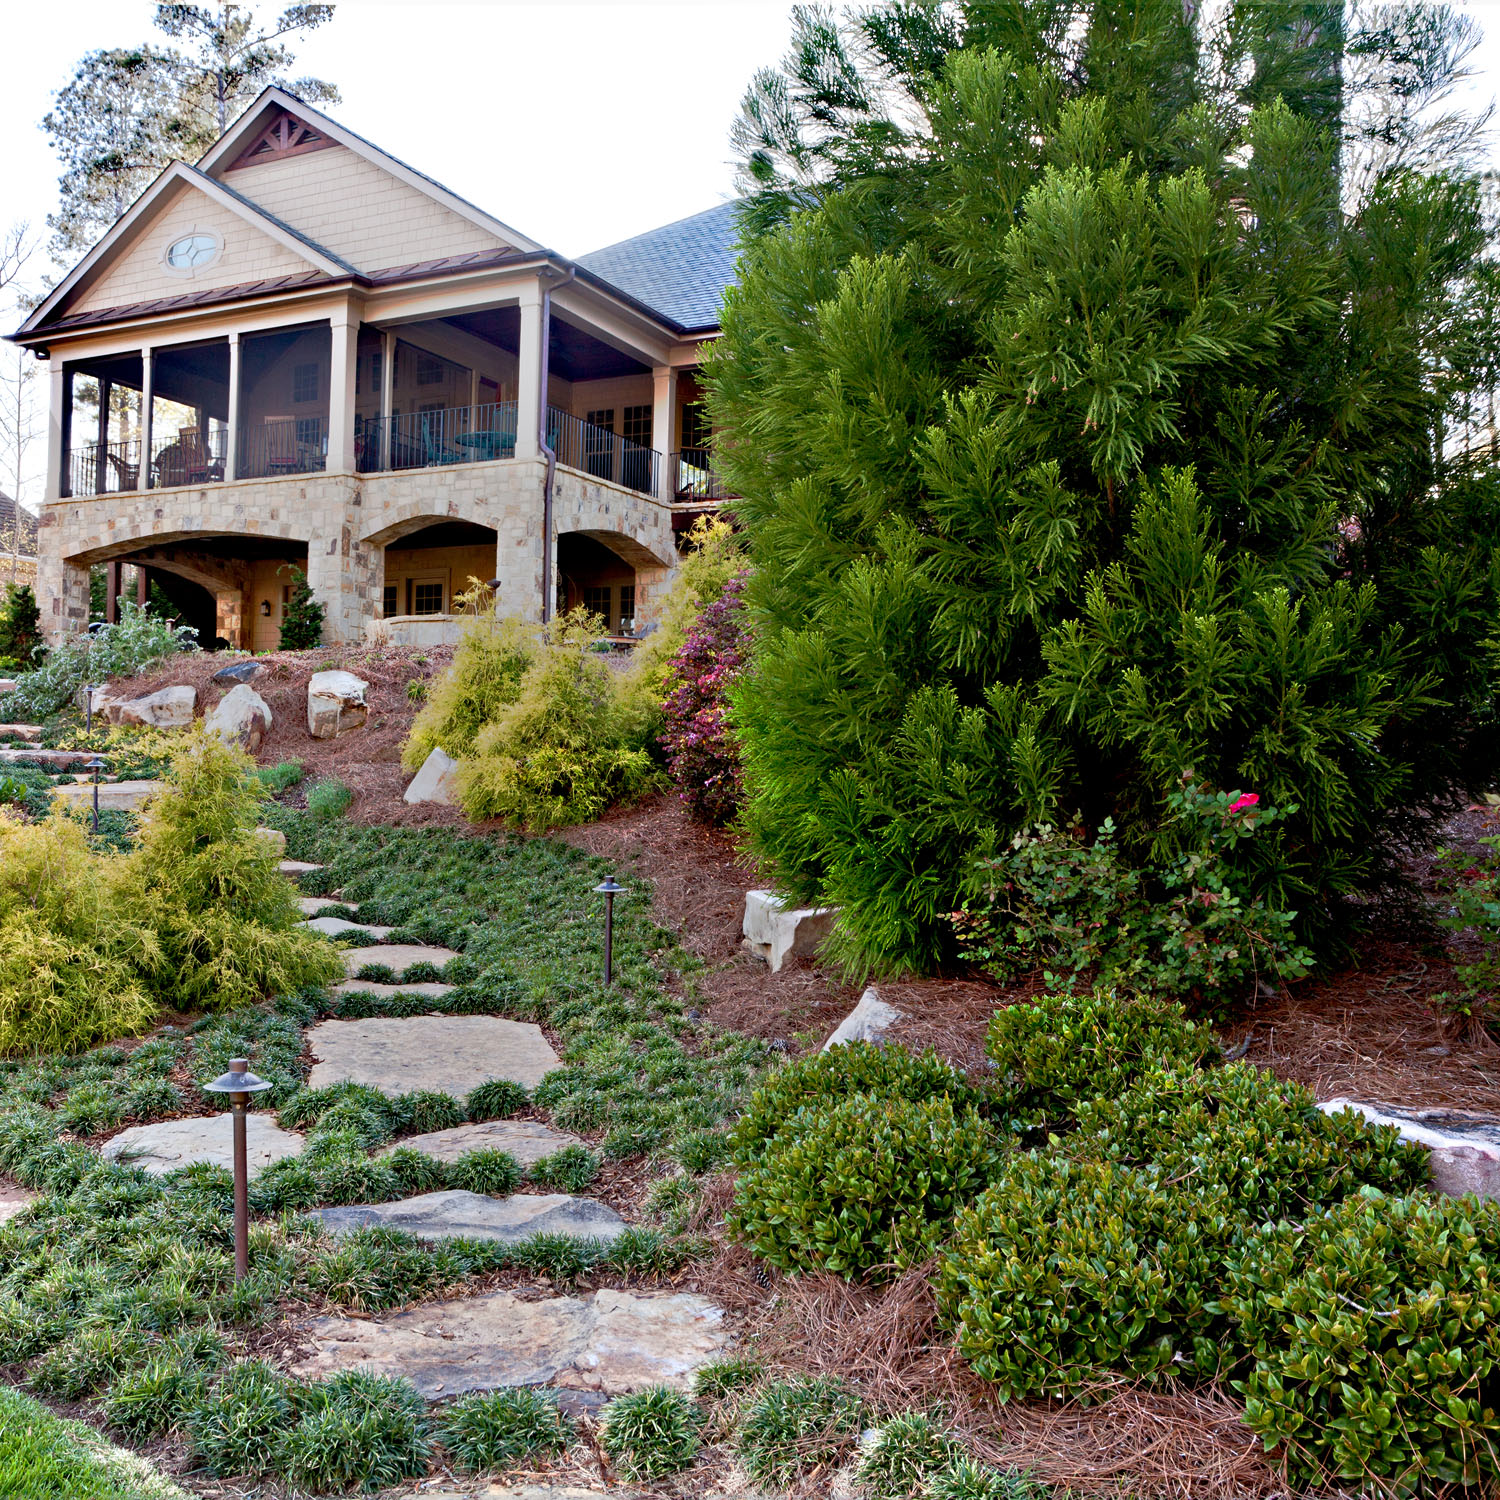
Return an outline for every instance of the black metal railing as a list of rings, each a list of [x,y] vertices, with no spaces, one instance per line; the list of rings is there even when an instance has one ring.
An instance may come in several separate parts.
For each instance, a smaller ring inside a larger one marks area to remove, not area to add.
[[[405,470],[513,458],[516,450],[516,403],[512,401],[392,415],[384,420],[378,417],[356,418],[356,465],[361,472]]]
[[[138,438],[102,444],[96,443],[71,450],[68,464],[69,495],[81,497],[137,490],[139,486],[140,444]]]
[[[659,494],[659,455],[650,448],[549,405],[548,412],[549,441],[560,463],[641,493],[655,496]]]
[[[684,448],[669,455],[669,472],[673,475],[672,491],[673,499],[680,503],[701,504],[733,498],[731,492],[712,467],[712,451],[707,448]]]
[[[235,476],[238,480],[323,471],[325,466],[328,426],[323,417],[297,417],[268,420],[259,425],[247,426],[240,431]]]
[[[174,436],[154,439],[152,447],[152,488],[162,488],[216,482],[224,479],[227,454],[227,429],[217,428],[204,435],[181,432]]]

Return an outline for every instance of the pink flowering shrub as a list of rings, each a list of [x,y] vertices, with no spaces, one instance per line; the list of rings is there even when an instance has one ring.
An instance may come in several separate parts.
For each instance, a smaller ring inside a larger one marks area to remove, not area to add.
[[[736,814],[742,798],[742,774],[738,744],[727,721],[728,692],[749,657],[749,636],[743,596],[745,575],[742,571],[726,584],[720,597],[703,609],[668,668],[662,739],[670,772],[683,800],[697,818],[720,825]]]

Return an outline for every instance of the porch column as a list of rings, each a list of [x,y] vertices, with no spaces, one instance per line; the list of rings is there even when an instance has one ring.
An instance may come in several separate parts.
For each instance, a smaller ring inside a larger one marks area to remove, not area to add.
[[[534,458],[539,456],[539,430],[548,395],[541,388],[542,332],[540,287],[533,285],[523,290],[520,302],[520,324],[518,362],[516,458]]]
[[[106,563],[105,610],[105,622],[111,624],[118,623],[118,603],[121,590],[121,563],[117,560]]]
[[[359,319],[348,305],[331,315],[331,370],[329,396],[329,431],[325,471],[331,473],[350,473],[355,469],[355,381]]]
[[[99,402],[96,441],[95,468],[95,494],[107,493],[109,470],[107,453],[109,440],[109,408],[112,396],[112,383],[102,377],[97,380]]]
[[[238,479],[240,415],[241,337],[238,331],[230,332],[228,343],[229,354],[227,424],[224,476],[226,480]]]
[[[70,436],[72,392],[72,379],[61,358],[55,356],[51,360],[49,390],[47,475],[45,499],[50,502],[70,495]]]
[[[153,410],[154,350],[146,346],[142,351],[141,424],[141,446],[138,488],[143,491],[151,488],[151,471],[153,428]]]
[[[671,471],[670,455],[674,450],[674,428],[676,411],[678,374],[674,367],[653,367],[653,408],[652,429],[653,445],[658,455],[658,473],[656,491],[658,499],[669,501],[675,496],[675,476]]]
[[[382,337],[380,428],[380,461],[382,470],[389,470],[391,466],[392,422],[397,336],[393,330],[385,330]]]

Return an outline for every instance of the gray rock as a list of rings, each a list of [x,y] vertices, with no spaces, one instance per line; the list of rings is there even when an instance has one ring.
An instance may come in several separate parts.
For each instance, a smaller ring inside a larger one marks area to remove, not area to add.
[[[197,699],[197,692],[192,686],[178,685],[163,688],[149,695],[129,700],[110,700],[105,707],[106,716],[111,724],[162,727],[184,727],[192,723]]]
[[[267,670],[266,665],[260,661],[252,659],[234,662],[212,674],[210,681],[215,684],[222,685],[247,684],[253,682]]]
[[[240,683],[230,689],[205,719],[205,729],[228,744],[236,745],[252,754],[258,751],[273,722],[272,710],[262,697],[249,685]]]
[[[363,993],[387,997],[399,994],[414,994],[436,999],[451,993],[457,986],[434,981],[405,984],[399,983],[390,984],[367,980],[350,979],[332,986],[334,994],[353,993]]]
[[[254,830],[254,838],[274,850],[280,863],[279,857],[284,853],[287,844],[286,835],[279,830],[261,826]]]
[[[126,811],[138,811],[153,796],[162,790],[165,783],[159,780],[128,780],[109,783],[101,783],[99,787],[99,806],[101,810]],[[68,785],[60,785],[53,788],[53,799],[60,799],[69,807],[92,810],[94,789],[92,783],[87,781]]]
[[[373,944],[344,950],[346,973],[352,978],[364,966],[373,964],[384,965],[399,974],[409,967],[418,963],[430,963],[441,969],[453,958],[457,956],[455,951],[444,947],[412,944]]]
[[[564,1194],[515,1194],[502,1199],[462,1190],[445,1190],[382,1204],[328,1207],[312,1213],[337,1238],[366,1226],[392,1227],[428,1240],[458,1237],[511,1244],[544,1233],[587,1239],[613,1240],[627,1228],[615,1210],[595,1200]]]
[[[880,1043],[891,1026],[904,1017],[904,1013],[880,999],[877,990],[872,986],[865,990],[855,1008],[839,1025],[820,1049],[826,1052],[835,1046],[858,1040],[867,1042]]]
[[[315,916],[296,925],[310,929],[329,937],[335,937],[347,934],[358,934],[377,940],[382,939],[395,929],[389,927],[351,922],[345,919],[327,916]]]
[[[379,1319],[312,1317],[296,1327],[300,1343],[312,1350],[290,1368],[298,1378],[312,1379],[357,1366],[410,1379],[427,1400],[504,1386],[545,1384],[617,1394],[659,1384],[687,1390],[697,1369],[722,1354],[727,1342],[722,1309],[697,1294],[639,1294],[607,1289],[586,1296],[525,1300],[513,1292],[499,1291],[478,1297],[426,1304]]]
[[[369,715],[365,699],[370,685],[350,672],[335,669],[314,673],[309,682],[307,704],[309,735],[316,739],[330,739],[364,725]]]
[[[0,1225],[4,1224],[21,1212],[35,1199],[36,1195],[21,1187],[0,1182]]]
[[[404,801],[410,804],[431,803],[446,805],[457,805],[456,775],[459,763],[439,748],[433,748],[403,794]]]
[[[100,1153],[105,1160],[137,1165],[153,1175],[161,1175],[194,1162],[207,1162],[233,1170],[232,1116],[227,1110],[212,1115],[152,1123],[124,1129],[104,1143]],[[301,1134],[281,1130],[269,1114],[251,1112],[247,1118],[247,1155],[251,1179],[272,1162],[301,1154],[305,1140]]]
[[[581,1146],[585,1144],[579,1137],[552,1129],[537,1122],[517,1120],[497,1120],[479,1123],[472,1123],[422,1135],[407,1137],[384,1149],[380,1154],[387,1154],[402,1147],[412,1148],[438,1161],[451,1163],[467,1152],[480,1149],[505,1151],[525,1168],[567,1146]]]
[[[838,912],[833,908],[789,908],[783,898],[768,890],[747,891],[743,925],[744,945],[751,953],[767,962],[772,972],[778,972],[788,955],[814,957],[831,932]]]
[[[316,1062],[308,1082],[313,1089],[344,1081],[365,1083],[392,1097],[420,1089],[442,1091],[460,1099],[489,1079],[510,1079],[532,1089],[560,1061],[537,1025],[486,1016],[425,1016],[405,1019],[381,1018],[324,1021],[307,1030],[306,1042]]]
[[[1386,1104],[1338,1098],[1318,1104],[1326,1114],[1348,1109],[1359,1113],[1374,1125],[1396,1125],[1402,1137],[1428,1149],[1432,1184],[1437,1191],[1454,1197],[1472,1193],[1483,1199],[1500,1200],[1500,1117],[1452,1110],[1409,1110]]]
[[[37,725],[8,723],[0,725],[0,739],[17,739],[25,741],[35,741],[40,739],[42,732],[42,727]]]

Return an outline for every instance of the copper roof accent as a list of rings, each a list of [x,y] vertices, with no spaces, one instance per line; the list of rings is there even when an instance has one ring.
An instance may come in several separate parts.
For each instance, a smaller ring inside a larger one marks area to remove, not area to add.
[[[528,253],[509,247],[493,251],[478,251],[383,269],[363,274],[360,279],[372,285],[379,285],[419,278],[428,275],[493,267],[516,261],[535,258]]]

